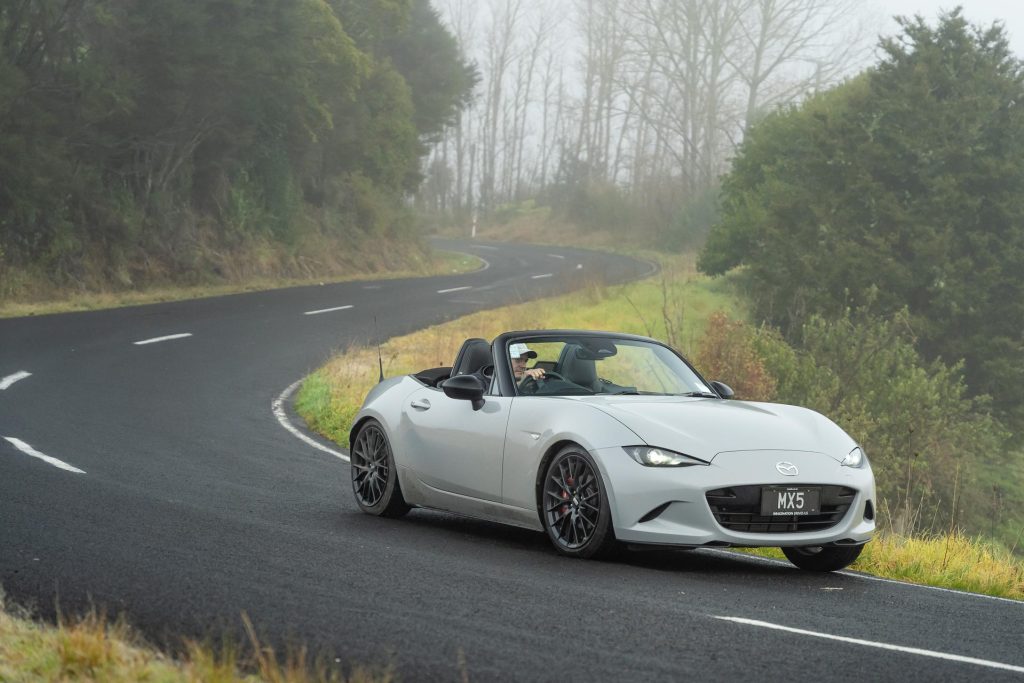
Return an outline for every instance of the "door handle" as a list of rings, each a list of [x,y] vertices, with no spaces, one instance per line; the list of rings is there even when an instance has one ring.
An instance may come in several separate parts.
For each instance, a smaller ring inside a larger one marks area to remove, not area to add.
[[[431,406],[430,402],[426,398],[421,400],[416,400],[412,401],[410,405],[414,408],[420,410],[428,410]]]

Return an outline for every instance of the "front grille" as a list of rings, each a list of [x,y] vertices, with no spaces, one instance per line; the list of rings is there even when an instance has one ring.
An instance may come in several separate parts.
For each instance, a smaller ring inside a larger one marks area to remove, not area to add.
[[[708,491],[705,495],[716,521],[724,528],[732,531],[754,533],[788,533],[817,531],[829,528],[840,522],[854,500],[857,491],[847,487],[830,485],[800,484],[800,486],[821,488],[820,513],[816,515],[800,516],[767,517],[760,514],[762,485],[737,486]]]

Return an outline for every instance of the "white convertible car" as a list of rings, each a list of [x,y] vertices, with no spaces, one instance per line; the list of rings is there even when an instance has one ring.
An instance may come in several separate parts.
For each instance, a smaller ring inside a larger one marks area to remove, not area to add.
[[[685,547],[778,546],[798,568],[829,572],[852,564],[875,531],[875,485],[868,459],[855,441],[828,418],[802,407],[731,400],[732,390],[721,382],[706,382],[678,352],[652,339],[624,334],[569,330],[506,332],[492,342],[473,338],[464,343],[452,368],[437,368],[380,382],[368,395],[350,434],[352,484],[357,504],[368,514],[399,517],[415,505],[545,531],[560,553],[588,558],[605,554],[618,544]]]

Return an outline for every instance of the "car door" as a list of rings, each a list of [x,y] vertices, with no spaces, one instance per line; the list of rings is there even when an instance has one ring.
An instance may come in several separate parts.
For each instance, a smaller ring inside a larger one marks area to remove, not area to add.
[[[403,442],[407,461],[423,483],[442,491],[497,502],[501,500],[502,459],[511,398],[487,395],[481,408],[475,411],[470,401],[449,398],[439,389],[424,387],[408,397],[403,408],[406,425]]]

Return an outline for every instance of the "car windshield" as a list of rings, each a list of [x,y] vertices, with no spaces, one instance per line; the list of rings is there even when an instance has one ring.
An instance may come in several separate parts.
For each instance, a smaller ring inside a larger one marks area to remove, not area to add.
[[[550,337],[512,340],[507,347],[519,395],[527,396],[612,395],[670,395],[717,396],[677,354],[664,346],[637,340],[609,337]]]

